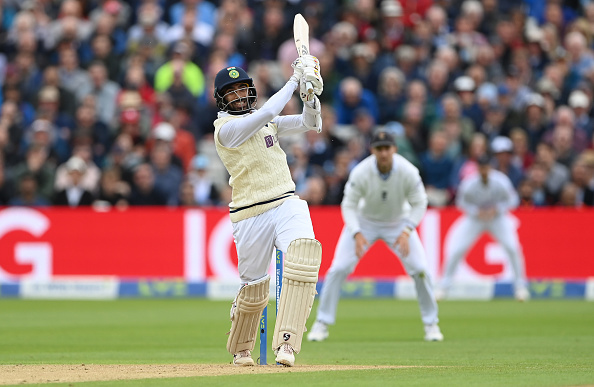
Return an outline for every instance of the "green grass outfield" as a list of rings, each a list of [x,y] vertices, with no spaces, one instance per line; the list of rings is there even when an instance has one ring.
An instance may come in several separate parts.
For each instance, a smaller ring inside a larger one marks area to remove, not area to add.
[[[51,386],[259,386],[276,384],[280,386],[325,385],[362,386],[563,386],[594,385],[594,304],[586,301],[560,301],[536,300],[523,304],[508,300],[484,302],[449,301],[440,303],[440,325],[445,336],[444,343],[423,342],[423,331],[416,302],[385,299],[343,299],[339,305],[337,325],[331,327],[330,338],[322,343],[303,342],[302,351],[297,357],[297,364],[426,366],[410,368],[240,375],[81,383],[58,383]],[[225,348],[230,303],[195,299],[92,301],[41,301],[0,299],[0,364],[171,364],[190,363],[229,364],[231,359]],[[269,318],[269,343],[273,326],[273,313]],[[268,362],[273,363],[273,355],[269,349]],[[254,354],[258,357],[258,345]]]

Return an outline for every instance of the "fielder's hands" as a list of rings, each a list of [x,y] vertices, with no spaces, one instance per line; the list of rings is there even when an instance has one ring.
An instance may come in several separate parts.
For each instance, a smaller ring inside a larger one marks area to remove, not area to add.
[[[361,232],[357,232],[354,237],[356,245],[356,254],[359,259],[364,255],[367,250],[369,246],[368,242]]]
[[[490,208],[486,209],[483,209],[479,210],[478,219],[482,221],[489,221],[493,219],[497,214],[497,212],[495,208]]]
[[[301,57],[298,57],[291,65],[291,66],[294,70],[294,72],[292,76],[291,76],[289,80],[296,81],[294,82],[299,83],[303,76],[303,71],[304,67],[303,62]]]
[[[400,253],[401,254],[401,258],[405,258],[408,256],[409,252],[409,233],[405,232],[402,232],[396,240],[393,246],[393,248],[397,249]]]

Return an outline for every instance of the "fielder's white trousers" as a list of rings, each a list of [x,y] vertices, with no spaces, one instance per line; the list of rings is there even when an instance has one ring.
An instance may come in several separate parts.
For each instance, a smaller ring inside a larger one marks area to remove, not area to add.
[[[266,275],[276,247],[285,254],[290,243],[295,240],[301,238],[315,239],[313,228],[307,203],[300,199],[288,199],[279,206],[269,210],[262,214],[233,223],[233,232],[238,258],[238,270],[242,284],[259,279]]]
[[[354,238],[345,227],[341,233],[331,266],[324,279],[316,319],[327,324],[335,324],[336,311],[340,296],[341,286],[346,279],[355,269],[359,261],[355,251],[356,244]],[[438,323],[438,307],[433,292],[433,288],[428,273],[425,252],[417,232],[413,230],[409,238],[409,255],[405,258],[399,257],[407,273],[414,279],[422,320],[424,324]],[[392,247],[404,228],[404,224],[389,224],[371,221],[360,217],[359,220],[362,234],[366,238],[370,245],[379,240],[383,240],[396,256],[382,257],[382,259],[396,259],[399,253],[396,249]]]
[[[515,287],[525,287],[527,282],[525,273],[524,260],[515,226],[511,218],[506,214],[497,216],[490,221],[483,221],[464,215],[460,222],[459,226],[452,232],[452,245],[446,253],[444,274],[441,280],[441,286],[445,291],[451,286],[452,280],[456,269],[461,260],[476,241],[484,232],[488,232],[496,241],[500,243],[506,252],[510,260],[515,278]]]

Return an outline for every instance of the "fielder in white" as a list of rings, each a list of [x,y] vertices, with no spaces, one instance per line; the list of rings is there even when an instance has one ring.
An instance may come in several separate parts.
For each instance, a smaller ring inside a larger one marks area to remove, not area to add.
[[[527,286],[523,257],[516,228],[508,215],[509,211],[517,207],[519,203],[518,195],[509,179],[505,174],[491,168],[488,156],[483,156],[478,159],[479,172],[464,179],[459,186],[456,199],[456,205],[464,214],[459,227],[453,231],[451,248],[446,252],[444,273],[439,287],[436,291],[437,298],[442,299],[446,297],[456,269],[461,260],[475,242],[484,232],[488,232],[496,241],[502,245],[510,260],[515,277],[515,298],[520,301],[527,301],[530,295]]]
[[[331,266],[325,278],[318,308],[316,320],[308,336],[309,341],[323,341],[329,336],[328,326],[335,323],[336,311],[340,296],[341,287],[346,278],[354,271],[359,261],[371,245],[379,240],[383,240],[400,259],[407,272],[414,279],[423,323],[425,327],[425,341],[443,341],[443,336],[438,325],[438,307],[433,294],[432,285],[428,273],[425,252],[416,230],[427,209],[427,196],[418,169],[400,155],[396,154],[397,148],[393,137],[388,132],[378,131],[371,141],[372,154],[357,165],[352,171],[347,182],[341,208],[345,225],[339,239]]]
[[[238,257],[238,268],[242,284],[231,308],[231,328],[226,348],[233,356],[233,364],[243,366],[255,365],[251,355],[259,329],[259,319],[268,302],[270,290],[268,270],[275,246],[284,253],[284,275],[272,345],[276,355],[276,362],[289,366],[294,366],[295,354],[300,352],[303,334],[314,300],[322,252],[320,243],[316,240],[307,204],[295,195],[295,185],[291,177],[284,151],[279,146],[278,137],[313,130],[320,132],[322,127],[320,102],[315,95],[307,93],[305,83],[310,81],[317,96],[322,92],[323,82],[319,74],[319,63],[316,57],[307,55],[293,62],[294,73],[284,87],[267,101],[260,109],[256,110],[257,94],[252,80],[243,69],[232,67],[224,68],[216,75],[214,96],[220,111],[214,123],[216,150],[229,173],[232,190],[230,213]],[[278,116],[300,84],[304,108],[302,115]]]

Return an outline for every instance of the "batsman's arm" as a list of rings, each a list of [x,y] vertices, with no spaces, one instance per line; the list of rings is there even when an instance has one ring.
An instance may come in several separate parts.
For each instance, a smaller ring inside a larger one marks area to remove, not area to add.
[[[289,101],[297,87],[299,86],[297,82],[291,80],[286,83],[284,87],[276,93],[259,109],[238,119],[232,120],[224,124],[219,132],[219,140],[222,145],[229,148],[238,147],[261,129],[278,115]]]

